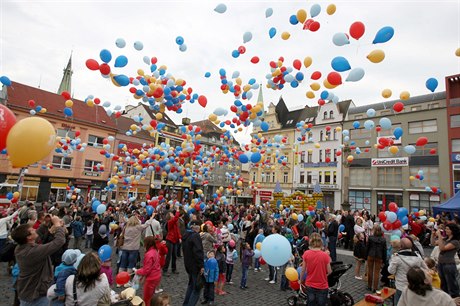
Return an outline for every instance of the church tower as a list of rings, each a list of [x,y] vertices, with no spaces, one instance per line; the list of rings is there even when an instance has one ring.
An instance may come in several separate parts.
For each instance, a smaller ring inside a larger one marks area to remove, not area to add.
[[[71,54],[66,68],[63,71],[63,77],[60,84],[57,94],[60,94],[65,91],[71,94],[71,78],[73,73],[72,68],[72,54]]]

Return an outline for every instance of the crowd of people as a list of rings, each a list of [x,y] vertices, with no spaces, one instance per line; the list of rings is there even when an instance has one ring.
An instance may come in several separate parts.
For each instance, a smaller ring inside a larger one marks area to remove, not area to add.
[[[15,305],[110,305],[123,298],[118,287],[135,288],[143,283],[143,302],[147,305],[170,305],[171,299],[167,292],[170,288],[160,288],[162,278],[178,274],[177,265],[183,262],[188,279],[183,305],[216,304],[218,296],[227,294],[226,287],[233,285],[235,265],[241,265],[240,291],[250,290],[251,282],[248,271],[261,272],[264,261],[260,254],[261,245],[266,237],[273,234],[283,235],[292,244],[292,257],[284,266],[275,267],[268,264],[266,281],[270,284],[279,284],[279,290],[299,289],[284,274],[288,267],[298,268],[300,289],[306,291],[310,305],[327,305],[328,293],[328,274],[332,273],[331,264],[337,261],[337,246],[351,250],[356,262],[354,271],[356,279],[367,283],[367,288],[371,293],[379,292],[380,286],[389,286],[393,274],[396,291],[395,298],[397,305],[429,305],[426,297],[455,305],[454,299],[459,297],[460,237],[459,219],[443,215],[428,223],[426,218],[410,218],[409,224],[401,228],[401,237],[386,233],[378,219],[367,211],[329,211],[325,209],[310,211],[272,208],[268,204],[246,206],[220,205],[210,202],[202,209],[192,213],[176,201],[164,202],[157,206],[153,212],[140,204],[133,203],[107,204],[107,210],[102,214],[95,213],[90,206],[74,204],[67,206],[54,205],[37,212],[32,203],[17,207],[14,203],[0,217],[0,254],[2,258],[9,252],[14,254],[12,274],[14,278]],[[423,245],[434,247],[430,255],[425,257]],[[119,275],[130,275],[124,283],[119,281]],[[113,254],[105,254],[109,249]],[[17,244],[12,244],[9,237]]]

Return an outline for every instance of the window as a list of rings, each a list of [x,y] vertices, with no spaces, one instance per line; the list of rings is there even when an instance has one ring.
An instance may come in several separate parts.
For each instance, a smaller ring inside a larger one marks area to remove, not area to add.
[[[311,131],[309,132],[308,133],[308,141],[311,141],[309,140],[313,138],[313,132]]]
[[[155,172],[154,176],[154,180],[157,181],[161,181],[162,178],[161,173],[162,172]]]
[[[372,210],[371,209],[371,192],[369,191],[358,191],[350,190],[349,193],[349,201],[351,205],[351,209],[354,210],[358,210],[365,209],[368,211]]]
[[[324,135],[323,131],[321,129],[320,134],[320,141],[323,141]]]
[[[429,104],[429,109],[432,109],[439,108],[439,103],[433,103]]]
[[[98,165],[96,164],[101,164],[103,163],[99,161],[85,160],[85,163],[84,170],[87,171],[93,172],[95,167]]]
[[[370,138],[371,135],[371,131],[363,128],[359,129],[351,129],[350,132],[350,139],[354,140],[359,139],[366,139]]]
[[[412,106],[411,109],[411,111],[418,111],[422,110],[422,106]]]
[[[269,182],[270,178],[270,173],[262,173],[262,182]]]
[[[450,126],[451,128],[455,128],[460,127],[460,115],[453,115],[451,116],[450,117],[450,121],[451,119]]]
[[[399,151],[395,154],[393,154],[389,151],[389,147],[386,147],[382,149],[378,149],[378,156],[379,158],[394,157],[401,157],[403,154],[404,150],[401,150],[401,146],[399,145],[392,145],[398,147]]]
[[[325,152],[325,161],[327,157],[328,158],[330,159],[331,157],[331,153],[330,149],[326,149]]]
[[[132,165],[127,164],[126,166],[125,173],[127,175],[134,174],[133,170],[134,172],[134,170],[132,166]],[[165,182],[167,182],[167,177],[165,177]]]
[[[437,132],[437,123],[436,119],[432,120],[429,120],[413,122],[409,122],[408,126],[409,128],[409,134],[415,134],[433,132]]]
[[[420,209],[424,209],[430,212],[432,207],[440,204],[440,197],[437,195],[431,195],[428,193],[411,193],[409,197],[410,197],[410,208],[411,212],[414,208]]]
[[[302,172],[300,172],[300,179],[299,183],[303,184],[304,182],[305,184],[305,174],[302,170]]]
[[[53,156],[52,164],[54,168],[63,169],[69,169],[71,168],[72,158],[68,157],[58,156]]]
[[[101,147],[103,146],[103,142],[104,138],[102,137],[97,136],[93,135],[89,135],[88,140],[88,145],[90,145],[96,147]]]
[[[333,140],[336,140],[337,138],[337,132],[335,128],[333,130]]]
[[[329,130],[330,131],[326,131],[325,135],[326,133],[326,138],[324,139],[329,140],[334,140],[332,139],[331,138],[331,131]]]
[[[440,183],[439,178],[439,168],[435,166],[426,166],[424,167],[410,167],[410,176],[414,176],[414,177],[418,175],[419,171],[423,171],[423,180],[418,179],[410,180],[410,185],[413,187],[418,187],[425,188],[425,186],[439,186]]]
[[[334,152],[334,156],[333,161],[336,162],[337,162],[337,154],[336,156],[337,152],[337,149],[334,149],[333,154]]]
[[[401,127],[401,124],[397,124],[393,123],[391,129],[386,129],[388,130],[380,129],[382,130],[378,133],[378,137],[394,136],[394,130],[399,127]]]
[[[255,170],[252,174],[252,181],[255,182],[257,177]]]
[[[416,144],[411,144],[416,147],[416,151],[411,155],[413,156],[426,156],[433,155],[429,153],[432,149],[436,149],[436,152],[438,148],[438,144],[436,143],[427,143],[425,146],[421,147],[414,145]]]
[[[166,143],[166,138],[162,136],[158,136],[158,140],[157,142],[158,144],[165,143]],[[214,141],[215,143],[215,140],[213,137]]]
[[[452,152],[460,152],[460,139],[452,139],[452,143],[451,144],[452,148]]]
[[[323,114],[323,119],[327,119],[327,116],[328,114],[326,110]]]
[[[305,163],[305,153],[307,152],[303,151],[302,150],[301,155],[300,162],[303,163]]]
[[[307,172],[307,182],[305,183],[309,184],[312,184],[312,172]]]
[[[325,178],[324,183],[326,184],[330,184],[331,182],[331,171],[325,171]]]
[[[284,172],[283,175],[283,181],[284,183],[288,183],[288,172]]]
[[[71,137],[69,138],[74,139],[76,134],[75,135],[75,131],[63,129],[57,129],[56,131],[56,135],[60,137]]]
[[[378,180],[377,184],[380,186],[391,186],[395,187],[398,186],[402,186],[402,167],[380,167],[382,168],[378,168],[377,175],[378,173]]]
[[[272,181],[274,184],[275,180],[275,172],[272,172]]]
[[[312,163],[312,151],[308,151],[307,161],[308,163]],[[459,145],[460,147],[460,142]]]
[[[350,168],[349,178],[349,182],[350,186],[371,186],[371,169],[369,168]]]
[[[333,171],[332,182],[330,183],[335,184],[337,183],[337,172],[335,171]]]
[[[319,183],[322,184],[323,182],[323,172],[321,171],[319,171]]]
[[[323,160],[323,150],[319,150],[319,162],[322,162]]]
[[[363,119],[363,115],[356,115],[355,114],[354,119]]]
[[[330,119],[334,119],[333,113],[334,114],[332,110],[329,112],[329,117]]]

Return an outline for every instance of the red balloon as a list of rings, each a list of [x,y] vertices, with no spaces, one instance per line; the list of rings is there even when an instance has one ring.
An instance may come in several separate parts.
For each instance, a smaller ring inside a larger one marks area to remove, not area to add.
[[[246,48],[244,46],[240,46],[238,49],[238,51],[240,54],[244,54],[246,52]]]
[[[390,230],[392,229],[392,225],[389,221],[385,221],[383,224],[384,229],[386,230]]]
[[[318,101],[318,105],[322,106],[326,103],[325,102],[323,99],[319,99]]]
[[[322,223],[319,221],[318,220],[315,224],[318,229],[321,229],[322,227]]]
[[[105,75],[109,75],[111,70],[109,65],[105,63],[104,63],[99,66],[99,70],[101,73],[101,74]]]
[[[432,149],[428,152],[432,155],[435,155],[437,153],[436,149]]]
[[[201,95],[200,97],[199,95],[198,101],[199,103],[203,108],[206,107],[207,103],[207,98],[205,96]]]
[[[308,28],[310,31],[315,32],[318,30],[319,30],[320,26],[320,23],[317,21],[315,21],[311,23]]]
[[[380,221],[385,222],[387,217],[386,216],[385,211],[384,213],[383,211],[379,213],[378,216],[380,220]]]
[[[130,276],[128,272],[124,271],[119,273],[116,276],[116,283],[119,285],[124,285],[128,283],[130,279]]]
[[[402,226],[402,222],[400,220],[396,220],[392,225],[392,226],[394,230],[398,229]]]
[[[325,160],[326,163],[330,163],[331,161],[332,160],[328,157],[326,157]]]
[[[438,192],[438,188],[436,187],[431,187],[431,189],[433,193],[437,193]]]
[[[393,110],[398,113],[402,111],[404,108],[404,104],[402,102],[398,102],[393,105]]]
[[[342,84],[342,82],[341,75],[339,73],[335,72],[330,72],[327,77],[328,82],[332,85],[338,85]]]
[[[342,152],[340,151],[336,151],[336,156],[341,156]]]
[[[381,127],[379,126],[376,127],[376,132],[380,132],[381,131]]]
[[[296,291],[300,289],[300,285],[298,281],[291,281],[289,282],[291,289],[292,289]]]
[[[5,106],[1,104],[0,105],[0,150],[3,150],[6,146],[6,142],[7,136],[10,130],[16,122],[16,118],[14,114],[10,109]]]
[[[428,142],[428,141],[427,137],[419,137],[416,142],[416,146],[425,146]]]
[[[96,60],[92,59],[88,59],[86,62],[86,65],[88,69],[95,71],[99,69],[99,64]]]
[[[312,19],[308,19],[304,22],[303,29],[304,30],[310,29],[310,25],[315,21]]]
[[[354,22],[350,27],[350,34],[354,39],[359,40],[363,35],[365,31],[365,27],[363,23],[358,21],[356,22]]]
[[[259,57],[255,56],[251,58],[251,63],[256,64],[259,62]]]
[[[35,101],[34,100],[30,100],[29,99],[28,104],[31,108],[34,108],[35,106]]]
[[[296,59],[293,61],[293,67],[298,70],[300,70],[302,66],[302,64],[300,60]]]
[[[396,203],[392,202],[390,202],[389,205],[389,210],[393,212],[397,212],[398,211],[398,207]]]
[[[312,73],[311,78],[311,79],[316,80],[320,79],[322,75],[321,73],[322,72],[316,71]]]
[[[266,263],[266,261],[261,257],[259,258],[259,262],[261,265],[265,265]]]
[[[63,91],[61,94],[61,96],[65,98],[67,100],[71,98],[70,94],[66,91]]]

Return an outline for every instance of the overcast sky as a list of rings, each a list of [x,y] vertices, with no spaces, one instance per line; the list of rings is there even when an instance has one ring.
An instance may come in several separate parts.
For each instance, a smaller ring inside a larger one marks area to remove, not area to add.
[[[136,103],[126,87],[118,88],[98,73],[87,69],[84,62],[90,58],[99,59],[100,50],[109,49],[114,57],[125,54],[130,61],[126,68],[116,68],[115,72],[134,76],[139,67],[148,72],[148,67],[141,61],[144,56],[157,56],[159,65],[164,64],[174,77],[183,79],[198,93],[207,96],[209,105],[203,110],[197,103],[185,105],[182,116],[167,113],[178,123],[185,114],[193,120],[203,120],[219,106],[229,108],[234,100],[231,94],[224,95],[220,90],[219,68],[226,69],[228,79],[237,70],[245,85],[251,77],[262,83],[265,104],[276,103],[281,95],[290,109],[306,105],[316,106],[321,88],[317,93],[317,99],[307,99],[305,95],[311,83],[310,76],[313,71],[320,71],[325,75],[331,71],[331,60],[336,56],[345,56],[353,67],[362,67],[366,74],[361,81],[354,83],[347,82],[332,91],[341,100],[352,99],[357,106],[384,101],[380,92],[386,87],[393,91],[393,98],[397,99],[401,91],[407,90],[414,96],[429,93],[424,82],[432,76],[440,82],[437,91],[445,91],[444,76],[460,73],[460,58],[455,56],[455,50],[460,47],[460,1],[240,1],[16,1],[0,0],[0,75],[5,75],[14,81],[56,92],[71,52],[73,52],[73,64],[72,93],[75,98],[83,100],[89,95],[98,96],[101,100],[123,105]],[[265,74],[270,73],[269,61],[284,57],[286,66],[291,66],[294,59],[303,60],[307,55],[313,58],[313,64],[308,69],[302,68],[306,78],[297,89],[287,86],[281,91],[266,88]],[[322,25],[317,32],[304,31],[300,25],[293,26],[289,22],[289,17],[304,8],[310,18],[310,7],[316,3],[321,4],[321,14],[314,19]],[[332,44],[332,36],[338,32],[347,32],[354,21],[362,21],[366,27],[365,35],[359,40],[350,39],[350,45],[339,47]],[[396,32],[388,43],[372,45],[375,34],[383,26],[392,26]],[[230,53],[243,44],[243,33],[251,31],[254,39],[245,44],[246,53],[235,59]],[[386,55],[383,62],[375,64],[365,58],[373,49],[383,49]],[[175,42],[177,35],[184,36],[187,51],[181,52]],[[225,3],[228,10],[223,14],[218,14],[213,9],[220,3]],[[333,16],[326,14],[326,6],[332,3],[338,7]],[[128,45],[122,49],[115,46],[116,38],[124,38]],[[144,49],[137,52],[132,46],[135,41],[143,41]],[[277,35],[270,40],[268,32],[271,27],[277,28]],[[281,40],[281,34],[285,30],[291,34],[289,40]],[[235,138],[245,141],[249,140],[249,131]],[[264,14],[267,8],[273,8],[273,15],[267,19]],[[257,65],[249,61],[255,55],[261,59]],[[252,103],[256,102],[258,91],[254,91]],[[206,72],[212,73],[210,78],[203,77]]]

